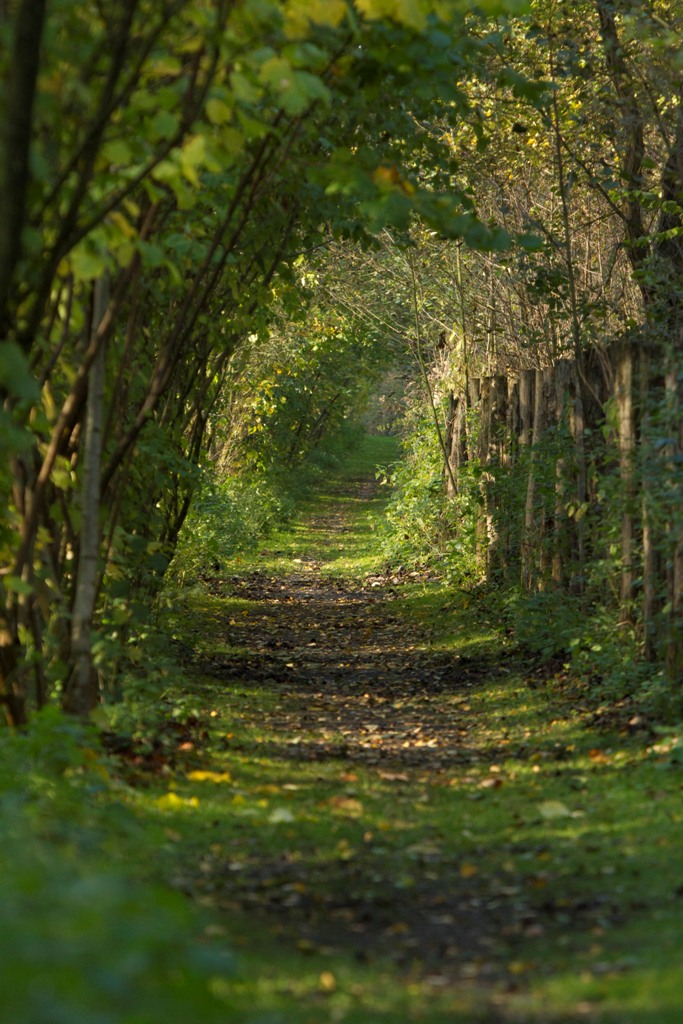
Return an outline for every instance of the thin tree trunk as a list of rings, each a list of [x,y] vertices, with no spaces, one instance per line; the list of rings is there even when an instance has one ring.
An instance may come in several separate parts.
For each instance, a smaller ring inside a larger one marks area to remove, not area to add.
[[[656,617],[660,606],[659,585],[659,557],[653,515],[653,502],[652,485],[650,479],[651,467],[642,463],[652,455],[650,432],[650,415],[649,411],[651,380],[651,359],[643,344],[639,356],[640,445],[643,484],[641,498],[642,544],[642,611],[644,642],[644,654],[647,660],[654,660],[656,653]]]
[[[7,723],[14,727],[20,727],[27,722],[26,697],[23,686],[18,673],[19,664],[20,646],[14,639],[12,632],[7,625],[1,624],[0,632],[0,701],[4,706]]]
[[[519,388],[519,446],[528,447],[532,440],[532,433],[534,418],[535,390],[534,392],[536,374],[534,370],[524,370],[520,371]]]
[[[553,582],[558,588],[562,588],[568,580],[570,555],[569,521],[567,513],[567,496],[568,472],[567,459],[561,454],[557,460],[555,470],[555,497],[553,513],[553,528],[551,574]],[[572,380],[575,368],[573,362],[561,359],[554,368],[555,417],[559,436],[563,437],[569,420],[574,418],[574,397],[572,393]]]
[[[521,581],[523,589],[530,593],[534,588],[537,576],[535,562],[535,554],[539,539],[536,535],[537,473],[538,447],[543,431],[543,397],[544,393],[543,382],[544,370],[535,371],[534,390],[533,419],[531,435],[531,443],[527,482],[524,519],[521,548]]]
[[[615,382],[615,391],[618,425],[618,435],[620,470],[623,503],[621,521],[621,586],[620,590],[622,618],[628,617],[634,591],[634,547],[635,529],[634,516],[635,482],[634,475],[635,461],[635,427],[633,393],[634,356],[632,343],[628,340],[621,345],[617,355],[617,362]]]
[[[0,190],[0,335],[4,336],[11,322],[10,297],[14,273],[21,254],[21,236],[24,225],[26,196],[30,179],[29,166],[29,154],[32,135],[33,110],[46,5],[45,0],[23,0],[16,14],[12,56],[5,98],[4,166]]]
[[[420,369],[430,405],[439,445],[444,461],[444,467],[453,492],[457,491],[457,485],[444,435],[435,401],[434,395],[424,358],[422,342],[422,335],[419,314],[418,289],[414,263],[411,258],[410,265],[412,280],[412,287],[413,309],[415,326],[416,350]]]
[[[581,372],[577,366],[577,380],[572,421],[576,467],[576,495],[578,514],[575,519],[577,562],[575,577],[578,582],[576,589],[581,595],[585,590],[585,574],[587,558],[586,543],[586,522],[584,516],[588,503],[588,478],[586,448],[586,391],[581,382]]]
[[[97,705],[99,686],[92,659],[91,632],[96,597],[100,548],[100,482],[102,459],[102,441],[104,406],[104,345],[101,345],[89,372],[85,428],[81,508],[82,517],[77,577],[71,628],[71,650],[72,672],[63,699],[64,710],[72,714],[86,715]],[[108,280],[103,276],[95,283],[91,332],[94,338],[108,305]]]
[[[669,618],[666,652],[667,675],[672,686],[679,687],[683,681],[683,540],[681,533],[680,489],[675,484],[683,456],[683,424],[681,420],[681,400],[678,365],[674,355],[673,365],[667,374],[666,383],[671,431],[671,446],[668,470],[673,492],[667,527],[670,537],[668,584],[668,596]]]

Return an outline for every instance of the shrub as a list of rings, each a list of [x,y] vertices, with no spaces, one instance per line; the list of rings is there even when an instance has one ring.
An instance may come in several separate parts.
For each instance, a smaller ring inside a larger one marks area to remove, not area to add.
[[[189,1020],[225,1021],[225,1007],[212,992],[212,979],[229,969],[227,958],[199,942],[200,920],[179,894],[131,876],[129,860],[134,841],[142,845],[135,855],[144,858],[144,844],[154,839],[127,807],[116,801],[105,763],[97,750],[94,734],[50,708],[36,715],[28,732],[0,735],[0,811],[4,837],[0,846],[0,925],[4,950],[0,962],[0,985],[3,1019],[16,1024],[184,1024]]]

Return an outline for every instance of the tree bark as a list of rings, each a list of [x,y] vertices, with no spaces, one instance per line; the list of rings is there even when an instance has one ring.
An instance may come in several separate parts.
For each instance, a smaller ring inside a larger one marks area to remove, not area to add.
[[[21,236],[25,220],[26,195],[30,178],[29,157],[32,134],[33,111],[46,6],[45,0],[23,0],[16,15],[12,56],[8,78],[5,103],[4,162],[2,186],[0,190],[0,336],[5,337],[11,322],[10,299],[12,283],[16,267],[21,255]]]
[[[63,710],[78,715],[86,715],[97,705],[99,686],[92,658],[91,633],[96,598],[100,547],[100,485],[104,407],[104,344],[100,346],[89,373],[85,428],[83,443],[83,470],[81,508],[82,516],[77,577],[71,629],[71,650],[72,672],[63,697]],[[103,276],[95,283],[94,290],[91,336],[95,335],[108,307],[108,279]]]
[[[672,483],[672,499],[667,526],[669,535],[668,570],[668,598],[669,618],[666,651],[667,675],[672,686],[678,689],[683,682],[683,540],[681,533],[680,488],[674,483],[680,474],[680,467],[683,461],[683,424],[681,420],[681,388],[677,366],[673,366],[667,374],[666,381],[669,414],[671,422],[671,439],[668,469]]]
[[[635,426],[633,392],[634,380],[634,357],[632,341],[628,340],[621,345],[617,354],[617,362],[615,380],[615,393],[618,424],[618,435],[620,474],[622,491],[621,542],[621,579],[620,596],[622,608],[622,616],[628,615],[634,592],[634,551],[635,529],[634,515],[635,485],[634,471],[635,467]]]

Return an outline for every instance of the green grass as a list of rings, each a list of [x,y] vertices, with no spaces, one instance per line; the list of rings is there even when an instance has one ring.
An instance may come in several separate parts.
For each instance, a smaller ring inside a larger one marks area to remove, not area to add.
[[[208,677],[200,682],[202,712],[211,723],[212,742],[197,764],[224,777],[216,782],[178,773],[167,784],[180,806],[158,809],[158,786],[139,795],[147,813],[167,823],[167,872],[174,864],[197,899],[214,910],[227,946],[238,951],[239,974],[223,990],[238,1019],[256,1007],[263,1018],[293,1022],[444,1021],[564,1022],[590,1020],[607,1024],[673,1024],[683,1013],[683,871],[682,751],[676,734],[655,740],[623,723],[621,732],[595,731],[581,696],[523,665],[481,605],[431,582],[403,586],[390,611],[418,629],[434,651],[460,655],[470,685],[442,694],[415,696],[414,708],[428,719],[461,716],[465,762],[422,770],[408,767],[399,782],[375,765],[349,761],[344,735],[305,722],[306,697],[275,682],[222,684]],[[399,936],[414,891],[441,881],[481,914],[483,942],[470,957],[465,947],[456,958],[458,979],[416,951],[399,969],[390,961],[391,925],[367,928],[368,955],[359,963],[357,949],[345,952],[309,935],[300,904],[324,904],[332,887],[357,886],[375,910],[387,891],[396,899],[394,927]],[[323,562],[323,573],[356,577],[380,570],[375,535],[383,498],[368,501],[340,496],[332,486],[290,531],[270,538],[259,554],[234,564],[230,571],[301,572],[299,559]],[[198,603],[194,625],[222,650],[216,616]],[[257,603],[226,597],[221,602],[224,617],[261,613]],[[331,510],[347,519],[342,539],[324,529]],[[297,760],[293,751],[324,749],[322,760]],[[361,452],[350,475],[364,472]],[[253,901],[251,913],[244,913],[244,894]],[[393,775],[401,775],[399,761],[391,759]],[[226,872],[241,884],[223,885]]]
[[[293,571],[297,564],[294,560],[305,555],[307,559],[323,562],[325,574],[359,576],[378,567],[382,559],[377,539],[388,491],[375,480],[375,469],[395,463],[401,457],[398,439],[388,436],[366,436],[347,457],[341,470],[330,474],[312,497],[302,503],[299,515],[283,529],[274,530],[256,549],[242,553],[231,561],[231,568],[236,572],[262,571],[272,573]],[[343,539],[330,532],[326,525],[317,521],[316,517],[324,514],[330,509],[347,520]],[[360,480],[376,486],[376,492],[369,498],[353,491],[353,484]]]
[[[242,951],[240,979],[230,996],[240,1005],[283,1011],[292,1021],[457,1019],[459,1004],[467,1021],[485,1001],[476,977],[494,965],[497,980],[488,996],[510,1020],[553,1021],[590,1018],[620,1023],[680,1020],[683,941],[680,892],[683,885],[680,765],[667,744],[643,745],[618,737],[592,736],[571,709],[554,708],[545,693],[529,691],[522,680],[513,677],[467,696],[478,728],[466,741],[480,759],[463,772],[425,773],[399,785],[381,780],[377,770],[354,767],[355,781],[347,783],[348,763],[344,757],[303,765],[260,753],[271,738],[266,717],[279,707],[273,692],[236,688],[229,701],[217,693],[218,737],[224,727],[239,753],[211,754],[211,771],[230,774],[222,781],[193,781],[177,776],[172,791],[187,805],[161,813],[171,833],[170,863],[183,863],[199,901],[227,914],[224,924],[227,946]],[[329,867],[341,858],[365,871],[369,891],[391,882],[409,894],[419,873],[459,872],[466,891],[485,903],[508,903],[511,933],[492,946],[489,959],[471,963],[472,982],[440,993],[420,976],[398,976],[380,959],[366,967],[311,945],[276,921],[246,919],[223,899],[216,875],[228,859],[232,870],[255,869],[261,894],[282,881],[276,867],[284,860],[292,864],[292,894],[301,886],[308,896],[344,875]],[[142,801],[154,817],[154,795],[147,791]],[[278,744],[302,737],[297,732],[278,736]]]
[[[194,654],[194,661],[168,675],[163,694],[111,712],[118,733],[131,735],[140,758],[119,757],[117,773],[93,788],[84,775],[79,792],[97,808],[97,840],[109,860],[148,885],[164,883],[187,895],[202,910],[201,941],[205,949],[234,955],[233,971],[216,973],[210,986],[224,1022],[259,1024],[447,1024],[679,1024],[683,1013],[683,747],[677,730],[655,735],[615,715],[612,731],[597,725],[584,694],[563,673],[553,679],[523,660],[482,601],[433,581],[402,583],[384,612],[394,623],[367,638],[368,651],[379,645],[388,664],[420,655],[426,674],[421,688],[340,696],[322,684],[259,671],[259,629],[268,609],[258,596],[244,597],[221,578],[191,590],[167,612],[167,625]],[[376,539],[383,498],[347,498],[337,479],[288,531],[271,537],[255,553],[229,564],[224,576],[298,577],[307,572],[357,580],[382,570]],[[350,478],[366,475],[377,461],[389,461],[389,443],[382,438],[356,455]],[[366,727],[385,722],[417,723],[407,754],[401,740]],[[46,819],[41,842],[63,848],[62,833]],[[87,804],[79,803],[75,826],[84,836]],[[431,930],[444,927],[453,947],[442,948]],[[324,526],[342,516],[344,533]],[[236,661],[244,666],[239,676],[228,671]],[[40,781],[41,800],[54,799]]]

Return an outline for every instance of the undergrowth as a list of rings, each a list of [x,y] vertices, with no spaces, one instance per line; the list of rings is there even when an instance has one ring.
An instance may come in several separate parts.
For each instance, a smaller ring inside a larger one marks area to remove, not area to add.
[[[644,659],[646,627],[634,616],[630,621],[618,608],[620,565],[617,557],[621,510],[614,480],[599,493],[599,514],[586,528],[585,543],[592,554],[572,580],[554,580],[551,557],[543,552],[554,530],[552,517],[544,526],[547,536],[538,537],[531,573],[533,586],[522,587],[521,544],[513,532],[523,520],[529,452],[519,452],[514,466],[500,467],[485,478],[475,458],[458,467],[458,494],[447,496],[442,452],[431,419],[412,408],[405,417],[401,462],[379,474],[392,490],[379,540],[388,566],[429,568],[457,594],[468,593],[514,635],[518,645],[536,659],[564,663],[564,669],[586,686],[595,702],[628,700],[661,721],[679,721],[683,713],[683,699],[664,669],[665,652],[659,650],[654,661]],[[565,455],[566,438],[559,432],[549,436],[537,452],[537,503],[556,509],[556,462]],[[495,488],[493,523],[484,522],[483,487]],[[497,553],[496,544],[517,552],[509,561]],[[565,511],[568,516],[575,513],[570,501]],[[650,622],[647,630],[663,632]],[[572,568],[570,563],[562,568],[566,576]],[[662,619],[671,612],[665,608],[659,615]]]
[[[55,708],[37,713],[26,733],[2,733],[0,745],[0,817],[3,823],[0,847],[0,923],[3,951],[0,961],[0,1001],[3,1019],[14,1024],[148,1024],[180,1024],[189,1020],[224,1021],[225,1007],[211,989],[232,970],[228,957],[202,933],[205,926],[197,912],[149,871],[150,852],[164,837],[135,813],[125,787],[111,771],[94,729],[65,718]]]
[[[232,475],[222,476],[210,465],[205,467],[201,485],[180,535],[178,545],[167,575],[167,585],[186,587],[219,570],[226,561],[238,553],[251,551],[261,540],[289,522],[297,511],[328,478],[338,473],[352,449],[360,444],[362,432],[348,424],[309,452],[304,460],[295,466],[263,465],[256,462],[248,463]]]

